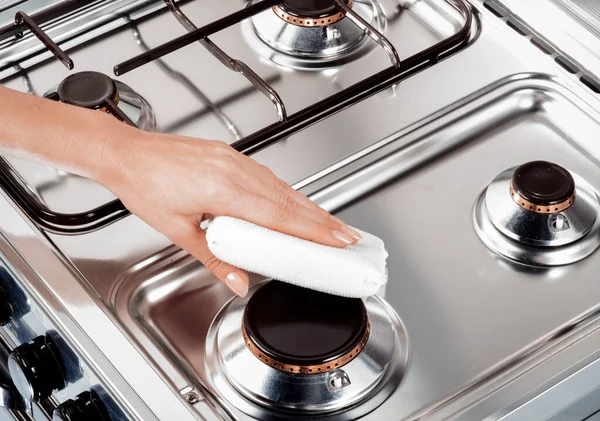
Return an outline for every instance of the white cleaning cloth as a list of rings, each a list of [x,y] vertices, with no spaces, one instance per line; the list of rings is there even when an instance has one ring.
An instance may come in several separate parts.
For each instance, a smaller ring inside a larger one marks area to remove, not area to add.
[[[342,248],[330,247],[265,228],[240,219],[220,216],[208,221],[207,238],[209,249],[220,260],[247,271],[299,286],[344,297],[361,298],[373,295],[387,282],[387,272],[386,261],[388,254],[381,239],[370,234],[357,230],[364,237],[355,244]]]

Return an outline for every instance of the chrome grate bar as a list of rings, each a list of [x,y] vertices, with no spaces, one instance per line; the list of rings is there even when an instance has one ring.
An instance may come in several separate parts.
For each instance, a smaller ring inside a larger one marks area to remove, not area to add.
[[[119,76],[166,55],[236,24],[279,3],[281,0],[264,0],[256,4],[242,9],[232,14],[208,24],[196,30],[167,42],[145,53],[141,54],[115,66],[114,71],[115,75]]]
[[[387,38],[365,20],[342,0],[334,0],[337,6],[344,11],[349,18],[360,28],[364,31],[388,53],[392,62],[395,67],[400,67],[401,61],[395,48]]]
[[[247,65],[242,61],[232,58],[207,37],[198,40],[205,48],[225,66],[231,70],[241,74],[266,96],[268,97],[275,106],[279,121],[286,121],[287,115],[284,103],[278,93]],[[176,4],[174,0],[164,0],[170,10],[181,24],[190,32],[196,31],[198,29]]]
[[[74,66],[73,60],[49,37],[46,34],[36,23],[32,18],[23,12],[17,12],[15,18],[15,24],[28,28],[46,47],[60,62],[64,64],[67,69],[72,70]]]

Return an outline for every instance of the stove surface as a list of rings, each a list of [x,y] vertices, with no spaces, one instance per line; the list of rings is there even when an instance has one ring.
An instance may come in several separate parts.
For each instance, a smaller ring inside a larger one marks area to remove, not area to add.
[[[599,28],[600,22],[600,6],[595,0],[551,0],[565,12],[580,22],[585,28],[600,38],[600,32]]]
[[[523,266],[498,256],[483,243],[476,232],[473,213],[478,196],[497,174],[526,162],[540,159],[558,163],[581,176],[598,192],[600,183],[597,158],[600,152],[587,135],[600,129],[598,115],[559,86],[541,77],[506,80],[479,97],[432,122],[388,139],[385,156],[310,196],[315,201],[350,223],[382,238],[389,252],[389,282],[381,295],[400,317],[409,338],[410,367],[394,394],[368,417],[386,420],[393,413],[400,419],[415,419],[418,415],[434,417],[448,399],[460,397],[472,388],[499,375],[521,359],[530,357],[562,338],[556,334],[567,326],[576,325],[594,313],[600,301],[594,276],[600,264],[597,252],[575,265],[554,267]],[[180,254],[169,255],[163,261],[125,280],[115,297],[117,311],[135,331],[145,331],[195,376],[219,390],[212,379],[217,375],[205,366],[205,332],[215,329],[212,323],[215,312],[232,297],[214,278],[196,263]]]
[[[479,1],[471,3],[473,22],[469,45],[397,82],[382,85],[360,101],[302,129],[282,133],[279,141],[251,156],[353,226],[382,237],[388,251],[389,281],[385,290],[366,304],[370,312],[381,303],[391,323],[395,337],[364,344],[369,351],[393,342],[393,368],[383,377],[389,388],[373,391],[364,419],[482,419],[501,410],[591,355],[568,354],[532,386],[524,381],[531,365],[548,367],[548,361],[586,332],[597,328],[598,291],[594,281],[600,262],[596,248],[574,264],[543,267],[509,261],[481,238],[476,222],[478,197],[500,173],[530,161],[543,160],[556,163],[587,183],[593,195],[600,192],[599,147],[591,134],[600,130],[599,98],[575,76],[555,62],[555,54],[544,54],[532,40],[536,33],[519,33]],[[285,411],[274,413],[246,398],[254,391],[237,392],[213,363],[219,356],[217,320],[236,318],[244,304],[200,264],[131,214],[78,236],[46,231],[43,235],[78,275],[113,323],[173,391],[184,396],[195,416],[245,420],[284,418]],[[274,104],[240,75],[225,68],[202,46],[196,43],[116,78],[112,66],[188,32],[167,10],[137,23],[133,21],[68,51],[78,71],[98,71],[117,79],[150,104],[158,130],[233,142],[279,120]],[[298,69],[305,62],[268,52],[248,20],[209,38],[232,56],[244,61],[275,89],[284,101],[289,116],[390,65],[390,54],[369,38],[364,39],[367,50],[335,68]],[[457,32],[465,23],[457,9],[445,0],[398,1],[386,0],[376,3],[386,17],[384,31],[402,60]],[[90,181],[12,158],[9,163],[37,199],[53,210],[68,213],[85,211],[113,200],[112,195]],[[40,94],[57,85],[70,73],[57,61],[47,61],[5,78],[6,85]],[[200,26],[241,8],[239,3],[191,1],[180,6],[194,26]],[[144,388],[131,370],[135,367],[109,349],[113,332],[95,327],[90,317],[81,319],[101,351],[114,356],[114,364]],[[52,290],[74,314],[88,315],[65,283],[52,282]],[[352,419],[352,413],[334,413],[332,419]],[[351,384],[344,389],[352,397],[360,395]],[[254,372],[249,368],[244,381],[252,382]],[[253,275],[254,290],[264,279]],[[483,409],[475,405],[492,396]],[[501,395],[509,389],[520,395]]]

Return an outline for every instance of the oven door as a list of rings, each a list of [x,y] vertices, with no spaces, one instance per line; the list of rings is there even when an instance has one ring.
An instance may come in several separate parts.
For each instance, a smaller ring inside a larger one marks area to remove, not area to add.
[[[14,420],[23,421],[29,421],[33,419],[25,412],[25,404],[21,396],[13,384],[8,368],[8,357],[9,353],[5,344],[0,342],[0,420],[5,421],[10,421]]]

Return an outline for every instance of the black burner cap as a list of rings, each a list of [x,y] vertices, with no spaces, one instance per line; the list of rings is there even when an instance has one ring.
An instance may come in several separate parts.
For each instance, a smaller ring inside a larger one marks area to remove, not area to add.
[[[290,14],[303,18],[317,18],[329,16],[337,13],[340,11],[333,0],[284,0],[280,5],[281,9]],[[345,0],[346,5],[349,0]]]
[[[107,99],[112,99],[116,96],[117,90],[115,82],[108,76],[101,73],[89,71],[76,73],[69,76],[62,81],[59,86],[57,92],[60,101],[66,103],[86,108],[97,109],[102,107]]]
[[[537,205],[546,206],[558,204],[566,201],[575,193],[575,183],[573,178],[567,170],[556,164],[544,161],[534,161],[524,164],[515,170],[513,175],[512,182],[513,187],[520,196],[532,203]]]
[[[365,305],[361,299],[346,298],[314,291],[277,281],[271,281],[256,292],[249,300],[244,315],[244,327],[249,338],[266,356],[285,364],[305,366],[322,364],[339,358],[349,353],[362,339],[368,327],[368,319]]]

